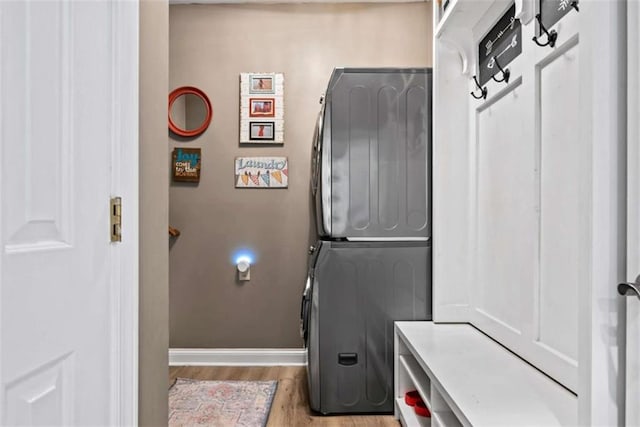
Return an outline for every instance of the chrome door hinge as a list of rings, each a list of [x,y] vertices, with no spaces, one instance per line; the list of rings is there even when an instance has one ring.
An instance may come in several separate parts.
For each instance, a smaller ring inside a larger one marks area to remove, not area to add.
[[[110,222],[111,228],[110,232],[111,236],[111,242],[121,242],[121,210],[122,208],[121,197],[112,197],[110,204]]]

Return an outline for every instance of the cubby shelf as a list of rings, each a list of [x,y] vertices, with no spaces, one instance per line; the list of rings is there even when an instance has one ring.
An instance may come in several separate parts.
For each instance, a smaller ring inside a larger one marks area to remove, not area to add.
[[[406,391],[417,389],[431,411],[430,425],[436,427],[452,427],[476,425],[545,426],[576,425],[577,421],[577,399],[575,395],[470,325],[466,324],[436,324],[429,322],[395,322],[395,378],[396,416],[405,426],[418,425],[415,414],[406,414],[403,396]]]
[[[437,426],[456,427],[462,425],[452,412],[446,411],[435,411],[432,413],[433,421],[432,425]]]
[[[400,367],[405,370],[411,380],[412,384],[419,393],[429,410],[432,411],[430,383],[429,379],[422,369],[413,357],[409,355],[405,356],[399,356]]]
[[[400,421],[404,427],[429,427],[432,425],[431,418],[427,417],[423,417],[416,415],[412,407],[408,406],[404,401],[403,397],[397,397],[396,400],[396,412],[399,416]]]

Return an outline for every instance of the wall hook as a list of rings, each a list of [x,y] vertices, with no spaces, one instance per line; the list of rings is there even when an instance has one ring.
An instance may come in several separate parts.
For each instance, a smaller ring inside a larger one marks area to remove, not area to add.
[[[579,8],[578,5],[579,1],[577,0],[573,0],[570,5],[578,12],[579,12]]]
[[[477,95],[473,92],[469,93],[476,99],[486,99],[487,95],[487,88],[485,87],[481,87],[477,79],[476,75],[473,76],[477,88],[481,90],[481,94]]]
[[[539,46],[543,47],[548,45],[553,48],[557,39],[558,35],[555,30],[548,31],[544,26],[541,21],[541,15],[537,14],[535,17],[539,24],[540,29],[547,35],[547,43],[540,43],[534,35],[532,40]]]
[[[504,82],[507,84],[509,80],[510,76],[510,70],[507,68],[506,70],[501,67],[496,57],[493,57],[494,62],[497,66],[500,72],[502,72],[503,77],[501,79],[497,79],[494,74],[492,77],[493,80],[497,82]]]

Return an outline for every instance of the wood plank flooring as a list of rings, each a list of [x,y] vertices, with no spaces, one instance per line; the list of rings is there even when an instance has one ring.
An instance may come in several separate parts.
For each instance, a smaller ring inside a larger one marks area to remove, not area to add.
[[[391,415],[379,416],[324,416],[316,414],[309,409],[306,374],[305,368],[301,366],[251,367],[207,367],[190,366],[186,367],[171,367],[169,374],[169,384],[173,383],[177,377],[207,380],[278,380],[278,385],[272,406],[267,427],[290,427],[307,426],[330,427],[398,427],[399,423]]]

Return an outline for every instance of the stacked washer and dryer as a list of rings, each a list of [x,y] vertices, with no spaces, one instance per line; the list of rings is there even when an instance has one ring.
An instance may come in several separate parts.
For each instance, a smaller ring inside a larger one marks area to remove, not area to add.
[[[317,240],[310,246],[309,269],[301,306],[301,329],[307,351],[310,408],[322,413],[393,413],[393,322],[399,320],[431,320],[431,69],[361,69],[339,68],[334,70],[324,97],[314,136],[311,191],[315,206]]]

